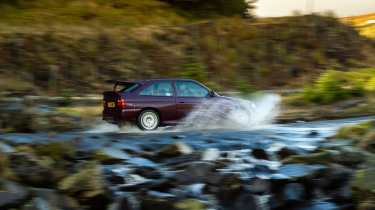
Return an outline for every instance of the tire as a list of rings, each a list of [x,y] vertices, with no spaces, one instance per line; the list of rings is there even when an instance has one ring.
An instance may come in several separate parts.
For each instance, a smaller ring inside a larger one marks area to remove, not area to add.
[[[149,131],[156,130],[159,126],[160,122],[160,118],[157,112],[153,110],[143,110],[138,117],[137,122],[138,127],[142,130]]]

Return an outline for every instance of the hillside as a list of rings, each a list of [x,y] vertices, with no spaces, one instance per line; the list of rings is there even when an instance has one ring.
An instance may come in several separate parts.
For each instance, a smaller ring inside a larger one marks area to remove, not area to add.
[[[179,15],[175,9],[167,3],[155,0],[110,0],[106,1],[100,0],[70,0],[66,1],[58,0],[42,0],[28,1],[10,1],[0,2],[0,23],[7,26],[31,26],[35,27],[39,26],[50,27],[75,27],[79,26],[96,27],[106,26],[108,28],[136,26],[151,24],[161,25],[164,24],[175,24],[184,23],[186,19]]]
[[[31,1],[25,0],[0,0],[0,23],[6,26],[23,26],[29,26],[36,27],[40,26],[49,27],[68,27],[68,28],[80,26],[102,28],[127,28],[136,26],[155,25],[175,25],[210,18],[215,18],[225,16],[239,15],[245,12],[249,6],[242,0],[232,0],[229,2],[224,2],[220,0],[199,0],[191,1],[167,0],[35,0]]]
[[[344,22],[351,24],[356,27],[360,31],[362,35],[375,39],[375,13],[365,15],[357,16],[343,18]]]
[[[42,0],[26,1],[21,0],[0,2],[0,89],[4,91],[17,92],[24,94],[49,94],[53,95],[95,93],[100,92],[107,87],[104,81],[111,79],[130,79],[164,77],[187,77],[199,80],[216,89],[228,89],[246,91],[284,87],[288,88],[301,87],[327,69],[347,70],[353,68],[375,66],[375,46],[372,41],[359,35],[354,28],[333,17],[313,15],[278,18],[274,22],[270,19],[261,19],[255,20],[231,15],[229,11],[236,12],[242,6],[234,3],[231,10],[212,9],[207,3],[195,10],[177,1],[137,0],[88,0],[82,1],[74,0],[62,1]],[[207,18],[196,13],[207,9]]]

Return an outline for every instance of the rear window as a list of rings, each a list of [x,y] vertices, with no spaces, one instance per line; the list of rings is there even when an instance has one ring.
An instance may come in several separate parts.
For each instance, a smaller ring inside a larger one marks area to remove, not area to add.
[[[118,84],[116,88],[117,91],[118,89],[118,92],[131,92],[138,88],[139,86],[139,84],[135,83],[120,83],[122,84]]]

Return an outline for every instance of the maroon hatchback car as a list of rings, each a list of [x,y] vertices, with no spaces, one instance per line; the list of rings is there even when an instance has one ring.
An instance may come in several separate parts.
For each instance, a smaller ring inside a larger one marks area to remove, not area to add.
[[[154,80],[124,81],[116,81],[114,87],[113,91],[104,92],[104,101],[103,120],[120,126],[126,122],[135,123],[140,129],[147,130],[154,130],[161,126],[177,124],[192,111],[195,106],[200,104],[204,100],[215,98],[222,98],[217,94],[197,81],[186,79],[156,79]]]

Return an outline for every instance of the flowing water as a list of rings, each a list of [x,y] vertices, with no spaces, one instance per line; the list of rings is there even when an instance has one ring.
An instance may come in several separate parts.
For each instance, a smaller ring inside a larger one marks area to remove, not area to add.
[[[109,178],[114,174],[125,179],[125,184],[112,183],[108,182],[112,191],[115,195],[119,195],[123,192],[145,189],[146,184],[176,176],[176,167],[180,164],[198,164],[199,171],[204,169],[199,168],[200,160],[207,161],[223,160],[224,166],[216,170],[216,174],[239,174],[242,180],[248,180],[255,178],[274,180],[305,176],[315,170],[320,170],[321,166],[298,164],[288,164],[284,165],[275,156],[282,147],[295,151],[299,154],[306,154],[311,152],[322,145],[338,144],[334,142],[325,141],[326,137],[332,136],[342,126],[353,124],[375,118],[373,117],[354,118],[337,120],[329,120],[310,122],[300,122],[285,124],[276,124],[272,122],[278,111],[279,96],[269,95],[252,100],[238,99],[238,105],[233,109],[226,109],[226,104],[218,103],[204,104],[195,110],[185,119],[184,124],[176,127],[162,128],[153,132],[143,132],[135,127],[126,127],[121,129],[109,124],[101,123],[86,131],[80,132],[70,132],[54,134],[43,133],[29,134],[12,133],[6,134],[0,134],[0,138],[11,145],[24,144],[40,144],[58,141],[73,141],[80,151],[93,151],[100,150],[106,154],[121,160],[121,163],[113,165],[103,165],[105,176]],[[153,158],[162,147],[179,142],[184,144],[184,150],[197,152],[190,155],[164,159]],[[136,174],[145,168],[160,172],[162,178],[147,178],[147,174]],[[308,209],[337,209],[334,203],[319,203]],[[270,158],[258,159],[252,152],[261,150],[272,156]],[[195,185],[181,187],[186,194],[190,192],[190,187],[204,186],[201,182]],[[221,121],[223,113],[229,113],[230,118],[226,121]],[[298,190],[288,188],[294,196]],[[270,203],[267,196],[265,202]],[[150,190],[151,194],[156,192]]]

